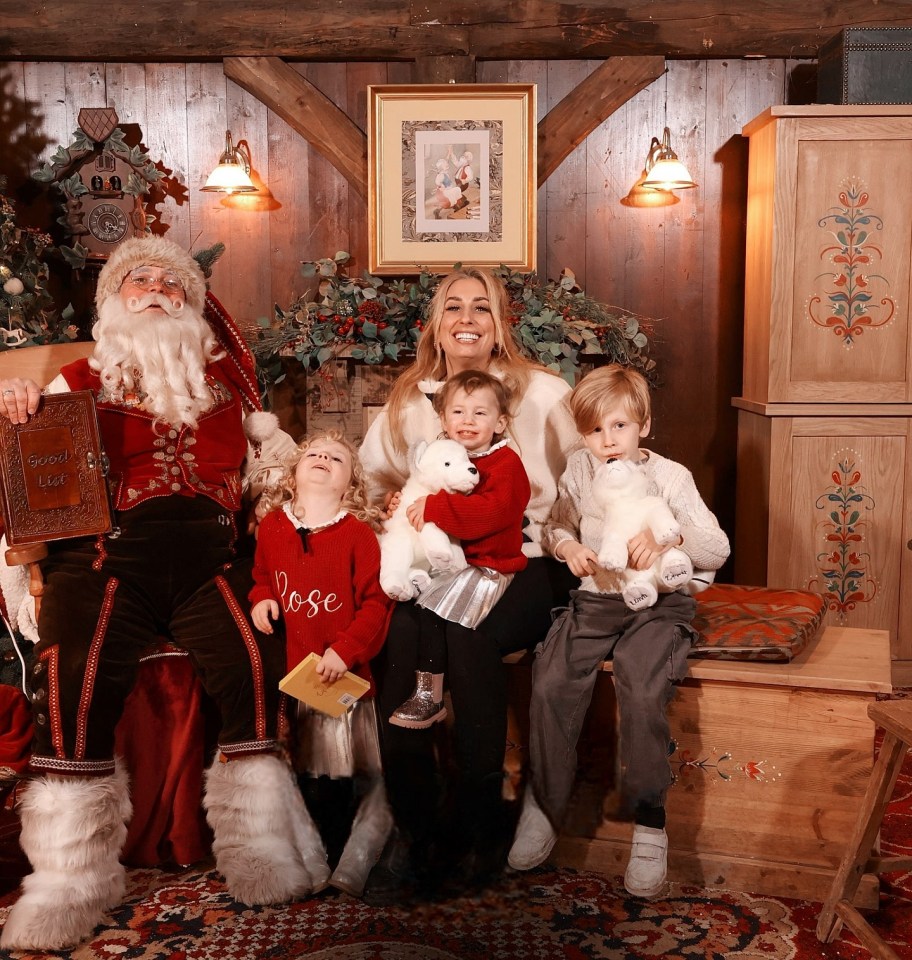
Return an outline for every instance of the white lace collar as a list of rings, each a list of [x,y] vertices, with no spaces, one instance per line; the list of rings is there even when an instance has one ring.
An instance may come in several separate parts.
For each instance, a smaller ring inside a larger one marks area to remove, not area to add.
[[[484,457],[508,445],[508,439],[504,438],[491,446],[488,450],[479,452],[469,452],[470,459],[475,459]]]
[[[291,500],[284,502],[282,509],[293,525],[297,529],[304,529],[310,532],[317,532],[329,527],[339,522],[348,515],[348,511],[342,508],[338,514],[328,521],[324,523],[314,526],[307,526],[306,523],[297,518],[293,512],[293,506]]]

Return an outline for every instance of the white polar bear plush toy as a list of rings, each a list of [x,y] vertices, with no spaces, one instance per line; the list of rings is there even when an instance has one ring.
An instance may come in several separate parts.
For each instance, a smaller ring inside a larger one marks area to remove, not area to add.
[[[628,567],[628,540],[648,528],[658,544],[663,545],[678,539],[680,527],[666,501],[661,497],[648,495],[648,480],[642,469],[629,460],[614,460],[601,465],[593,476],[593,498],[602,515],[602,542],[597,561],[607,569],[621,573],[622,586],[621,593],[626,605],[635,611],[655,605],[659,592],[673,592],[683,587],[689,589],[694,573],[691,559],[680,549],[670,548],[648,569],[636,570]]]
[[[419,498],[443,490],[450,493],[470,493],[480,478],[464,447],[451,439],[438,439],[429,443],[421,442],[409,453],[410,475],[401,493],[401,499],[393,515],[384,524],[384,531],[380,538],[381,560],[380,579],[381,587],[390,598],[402,601],[412,599],[429,580],[430,569],[457,571],[467,566],[461,546],[433,523],[426,523],[420,532],[411,527],[406,515],[407,508]]]

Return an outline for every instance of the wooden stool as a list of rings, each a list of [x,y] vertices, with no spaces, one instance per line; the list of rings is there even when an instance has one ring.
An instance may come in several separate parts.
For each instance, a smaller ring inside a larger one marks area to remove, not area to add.
[[[885,733],[856,824],[821,912],[816,931],[818,940],[825,943],[833,941],[839,934],[844,923],[871,954],[881,960],[899,960],[898,956],[872,929],[852,903],[863,874],[912,869],[912,857],[887,857],[871,856],[886,807],[892,795],[896,780],[912,740],[912,699],[875,702],[869,706],[868,713],[877,726],[883,728]]]

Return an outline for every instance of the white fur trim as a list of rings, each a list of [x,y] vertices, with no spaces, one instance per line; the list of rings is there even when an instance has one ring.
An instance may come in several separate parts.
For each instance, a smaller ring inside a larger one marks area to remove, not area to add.
[[[248,414],[243,422],[244,433],[250,442],[262,444],[271,438],[279,428],[279,421],[275,414],[263,411],[255,411]]]
[[[203,804],[207,812],[207,819],[214,832],[213,851],[219,871],[224,875],[229,892],[238,901],[249,905],[281,903],[307,894],[315,888],[315,880],[310,871],[311,863],[303,860],[295,844],[291,808],[300,796],[288,765],[274,755],[257,755],[223,763],[217,758],[206,774],[206,786]],[[321,846],[313,852],[316,867],[325,867],[325,852]]]
[[[115,249],[100,272],[96,292],[96,305],[99,306],[119,290],[125,276],[132,270],[141,266],[151,266],[172,271],[178,276],[184,288],[187,305],[200,315],[204,307],[206,292],[206,283],[202,270],[196,260],[176,243],[163,237],[151,236],[127,239]]]
[[[89,937],[106,912],[122,902],[125,889],[125,871],[118,858],[126,836],[126,822],[131,814],[127,775],[120,765],[112,776],[92,779],[49,776],[31,781],[19,804],[22,823],[21,844],[35,871],[23,880],[23,893],[11,910],[0,937],[0,946],[7,949],[47,951],[66,949]]]
[[[28,585],[29,579],[26,565],[8,565],[5,558],[8,543],[4,534],[0,539],[0,587],[10,623],[13,629],[19,629],[18,619],[20,609],[29,597]]]

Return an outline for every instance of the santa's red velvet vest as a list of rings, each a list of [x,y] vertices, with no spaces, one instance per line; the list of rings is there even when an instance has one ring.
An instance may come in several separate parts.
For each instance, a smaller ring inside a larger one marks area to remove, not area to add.
[[[223,368],[224,360],[211,363],[207,368],[207,380],[215,401],[212,408],[199,417],[197,429],[175,428],[163,423],[155,424],[153,415],[138,408],[102,400],[99,375],[89,367],[87,358],[62,367],[61,373],[72,390],[90,389],[95,393],[102,442],[110,463],[110,481],[115,508],[123,511],[151,498],[172,495],[207,496],[234,512],[240,508],[241,486],[240,469],[248,448],[242,427],[242,406],[236,391],[230,388],[231,372]]]

